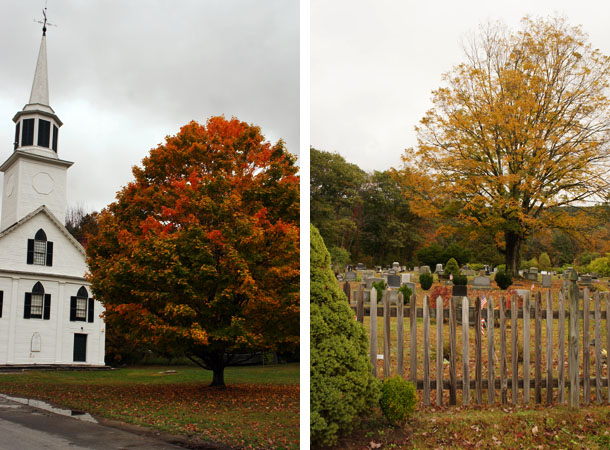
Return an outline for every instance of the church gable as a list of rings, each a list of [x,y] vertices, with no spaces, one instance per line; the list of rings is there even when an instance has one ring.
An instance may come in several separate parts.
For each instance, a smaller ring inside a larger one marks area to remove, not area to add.
[[[9,271],[32,272],[37,273],[76,277],[83,277],[87,270],[84,249],[50,213],[43,206],[0,234],[0,270]]]

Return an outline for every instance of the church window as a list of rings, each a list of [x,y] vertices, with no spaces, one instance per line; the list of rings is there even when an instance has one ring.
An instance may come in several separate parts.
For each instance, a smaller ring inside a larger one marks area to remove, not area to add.
[[[94,316],[93,317],[94,300],[93,298],[89,298],[87,290],[84,286],[82,286],[78,291],[76,296],[71,297],[70,308],[70,321],[83,321],[93,322]]]
[[[50,140],[50,121],[41,119],[39,119],[38,124],[38,146],[49,148]]]
[[[39,319],[50,320],[51,294],[45,294],[44,288],[40,282],[37,282],[33,287],[31,292],[25,294],[24,311],[24,319]]]
[[[24,119],[23,121],[22,142],[22,146],[29,146],[33,145],[34,139],[34,120],[36,120],[32,118],[30,119]]]
[[[53,125],[53,137],[52,150],[56,152],[57,152],[58,144],[58,127],[55,125]]]
[[[52,266],[53,256],[53,242],[48,241],[45,232],[40,228],[33,239],[28,239],[27,258],[27,264],[40,265]]]

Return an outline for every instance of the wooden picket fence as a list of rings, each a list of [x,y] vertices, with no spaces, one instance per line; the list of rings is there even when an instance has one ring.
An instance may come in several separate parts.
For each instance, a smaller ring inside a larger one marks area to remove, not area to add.
[[[605,347],[610,354],[610,327],[608,323],[610,308],[610,294],[594,292],[592,296],[586,286],[579,301],[579,287],[574,281],[569,287],[554,293],[549,289],[533,293],[533,298],[526,294],[521,302],[515,293],[508,299],[502,295],[497,310],[492,295],[488,296],[485,308],[481,308],[481,297],[476,297],[473,302],[467,297],[452,297],[445,308],[440,296],[431,309],[428,295],[420,296],[421,300],[414,294],[405,308],[400,292],[391,303],[389,291],[384,291],[379,306],[375,289],[370,290],[370,305],[365,312],[364,285],[354,292],[356,319],[363,324],[365,315],[370,316],[370,359],[373,366],[373,374],[377,377],[377,316],[383,314],[383,378],[391,376],[391,317],[396,317],[396,349],[397,373],[404,378],[404,320],[409,319],[410,379],[423,394],[423,405],[430,405],[432,389],[436,391],[436,405],[443,405],[443,391],[449,391],[449,405],[457,405],[457,391],[462,390],[462,405],[469,405],[473,391],[476,405],[483,404],[483,391],[487,390],[487,404],[495,404],[498,389],[500,404],[509,403],[509,389],[512,404],[519,403],[521,389],[521,403],[528,404],[533,390],[535,403],[542,403],[542,389],[546,389],[546,404],[565,403],[574,408],[582,401],[585,405],[590,404],[593,385],[596,403],[610,402],[610,364],[606,356],[606,370],[602,364],[602,324],[605,320]],[[434,374],[431,364],[431,319],[448,318],[449,336],[449,355],[443,354],[443,347],[446,342],[443,332],[444,320],[436,320],[436,361]],[[458,380],[458,354],[457,350],[458,314],[462,325],[461,376]],[[542,321],[546,325],[546,375],[542,374]],[[469,330],[470,325],[474,328],[474,374],[471,374],[470,359],[471,340]],[[590,346],[591,320],[593,318],[594,348],[594,374],[591,376],[591,350]],[[533,380],[531,376],[531,359],[529,343],[533,332],[534,341]],[[423,342],[418,342],[417,318],[423,319]],[[558,352],[553,349],[553,325],[557,326]],[[522,344],[522,377],[519,376],[519,336]],[[449,356],[449,377],[444,377],[444,356]],[[568,320],[567,379],[565,370],[566,354],[566,320]],[[484,376],[483,338],[486,338],[486,376]],[[495,335],[499,332],[499,361],[495,346]],[[418,368],[418,351],[423,353],[423,367]],[[487,326],[485,336],[481,326],[481,319],[485,319]],[[507,322],[511,324],[510,341],[507,335]],[[509,377],[508,357],[510,345],[511,368]],[[553,309],[553,298],[557,298],[557,310]],[[529,325],[534,319],[534,331]],[[521,321],[522,333],[518,330]],[[558,369],[552,370],[555,362]]]

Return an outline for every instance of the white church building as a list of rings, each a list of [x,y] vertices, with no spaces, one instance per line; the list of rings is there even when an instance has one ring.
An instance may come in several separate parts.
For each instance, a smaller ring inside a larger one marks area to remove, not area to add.
[[[4,176],[3,183],[0,228],[0,366],[64,365],[69,366],[104,366],[105,325],[100,316],[104,307],[92,297],[90,286],[84,277],[87,270],[85,250],[64,226],[66,210],[66,183],[67,169],[74,163],[58,158],[59,129],[63,124],[49,104],[45,25],[42,38],[29,102],[14,116],[15,128],[14,148],[0,167]],[[3,152],[0,145],[0,159]]]

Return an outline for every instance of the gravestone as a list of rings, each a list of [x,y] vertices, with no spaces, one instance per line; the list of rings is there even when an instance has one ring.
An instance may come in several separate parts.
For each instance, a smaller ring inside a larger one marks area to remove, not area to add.
[[[345,275],[345,281],[356,281],[357,277],[357,274],[354,272],[347,272]]]
[[[397,271],[395,269],[392,269],[388,270],[388,275],[396,275]]]
[[[391,274],[389,276],[388,274],[387,282],[388,286],[393,288],[397,288],[401,286],[401,278],[399,275]]]
[[[375,266],[375,272],[377,273],[381,273],[382,271],[382,267],[380,266]]]
[[[461,272],[461,274],[466,276],[470,276],[472,277],[477,275],[475,271],[471,269],[462,269]]]
[[[366,286],[367,289],[371,289],[372,288],[372,284],[373,282],[378,283],[376,282],[384,281],[384,279],[380,277],[376,277],[374,278],[370,278],[366,280],[367,285]]]
[[[515,290],[516,294],[520,297],[524,299],[526,295],[529,295],[530,293],[530,291],[526,289],[519,289]]]
[[[393,262],[391,268],[396,271],[400,271],[400,264],[397,262]]]
[[[436,263],[435,273],[443,273],[443,264],[439,264],[441,263],[437,264]]]
[[[356,266],[356,270],[366,270],[366,266],[364,264],[360,263],[359,262]]]
[[[478,288],[491,288],[491,281],[490,277],[486,276],[478,276],[474,278],[473,283],[473,287]]]
[[[413,295],[416,291],[415,284],[416,283],[410,282],[403,283],[408,286],[412,293]]]
[[[413,271],[416,273],[419,273],[419,267],[417,266],[415,266]]]
[[[526,280],[530,281],[534,281],[537,282],[538,280],[538,269],[534,267],[531,267],[527,273],[525,275]]]
[[[412,275],[410,274],[401,274],[401,283],[406,284],[404,283],[411,282],[412,280]]]
[[[340,273],[336,275],[337,280],[340,282],[344,281],[344,275]]]
[[[552,278],[553,277],[549,274],[543,274],[542,277],[542,287],[545,288],[551,288],[552,286],[552,282],[551,284]]]
[[[579,279],[579,284],[583,286],[591,286],[592,284],[592,279],[591,275],[581,275]]]
[[[407,271],[407,270],[406,266],[401,266],[401,272],[403,272]]]
[[[419,273],[420,275],[426,273],[430,274],[431,272],[430,267],[426,265],[424,266],[419,267]]]

